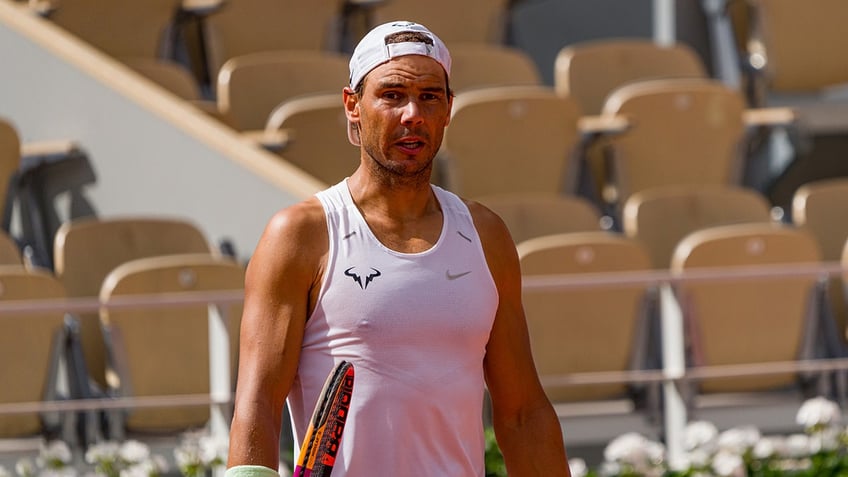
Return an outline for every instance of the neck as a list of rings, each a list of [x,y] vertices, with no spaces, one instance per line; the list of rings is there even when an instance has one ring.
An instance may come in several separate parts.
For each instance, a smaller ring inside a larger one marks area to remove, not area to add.
[[[431,188],[429,181],[418,178],[386,177],[369,173],[361,167],[348,178],[348,187],[357,206],[366,216],[376,214],[399,221],[416,220],[440,210]]]

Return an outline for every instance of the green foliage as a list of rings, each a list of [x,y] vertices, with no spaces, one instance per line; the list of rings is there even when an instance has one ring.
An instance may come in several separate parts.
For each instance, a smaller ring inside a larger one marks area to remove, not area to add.
[[[502,454],[498,446],[493,428],[489,427],[485,429],[485,463],[486,477],[507,477],[507,473],[506,468]]]

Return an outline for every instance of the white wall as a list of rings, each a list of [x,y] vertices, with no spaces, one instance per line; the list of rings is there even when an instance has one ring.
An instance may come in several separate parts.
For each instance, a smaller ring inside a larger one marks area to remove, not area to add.
[[[243,259],[250,255],[267,220],[278,209],[308,196],[325,186],[272,155],[243,141],[238,135],[115,62],[9,0],[0,0],[0,116],[12,121],[24,141],[71,139],[78,141],[87,152],[97,175],[97,182],[87,193],[100,216],[135,214],[165,214],[187,217],[195,221],[214,243],[225,238],[232,240]]]

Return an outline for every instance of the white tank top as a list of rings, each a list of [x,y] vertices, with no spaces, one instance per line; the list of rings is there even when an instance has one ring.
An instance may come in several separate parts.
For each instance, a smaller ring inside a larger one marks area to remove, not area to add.
[[[333,477],[413,476],[484,476],[484,437],[482,425],[482,405],[484,394],[483,359],[499,298],[468,208],[457,196],[433,185],[433,189],[443,214],[443,228],[435,246],[421,253],[399,253],[378,242],[353,201],[345,180],[337,185],[317,194],[327,216],[329,247],[327,267],[316,307],[307,321],[298,373],[288,398],[294,429],[296,455],[326,376],[337,361],[348,360],[354,364],[356,373],[350,412],[333,472]]]

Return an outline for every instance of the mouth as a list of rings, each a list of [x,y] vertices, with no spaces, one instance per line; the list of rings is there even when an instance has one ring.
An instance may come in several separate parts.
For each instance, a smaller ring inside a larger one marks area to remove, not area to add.
[[[396,145],[402,150],[410,154],[413,154],[419,151],[423,148],[425,144],[423,141],[410,139],[408,140],[402,140],[397,142]]]

